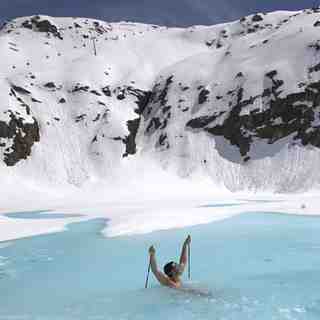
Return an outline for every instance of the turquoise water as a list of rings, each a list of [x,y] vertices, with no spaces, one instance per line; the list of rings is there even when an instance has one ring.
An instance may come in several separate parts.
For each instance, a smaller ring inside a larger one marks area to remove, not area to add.
[[[49,219],[68,218],[83,217],[83,215],[77,214],[78,215],[73,214],[69,214],[51,213],[50,210],[42,210],[44,211],[24,212],[20,212],[10,213],[4,214],[5,217],[16,219],[22,219],[45,220]]]
[[[131,319],[135,320],[164,319],[270,320],[305,319],[320,319],[320,218],[256,213],[249,213],[211,224],[184,229],[156,232],[152,234],[108,239],[102,237],[100,233],[106,222],[101,219],[71,224],[66,232],[38,236],[0,244],[0,319],[41,320],[90,319]],[[152,243],[156,246],[159,266],[179,255],[181,243],[189,232],[192,236],[191,259],[192,282],[187,285],[212,293],[205,296],[160,287],[150,275],[150,289],[143,289],[148,263],[147,250]]]

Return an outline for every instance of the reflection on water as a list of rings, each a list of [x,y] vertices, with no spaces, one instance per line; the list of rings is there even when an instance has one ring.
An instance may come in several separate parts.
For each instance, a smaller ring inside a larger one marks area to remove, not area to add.
[[[128,319],[132,320],[163,319],[276,320],[320,320],[320,297],[319,284],[320,256],[317,251],[320,246],[320,219],[316,218],[249,213],[211,224],[176,230],[163,231],[145,235],[104,239],[100,233],[107,221],[100,219],[71,224],[67,231],[12,241],[10,246],[0,246],[0,293],[6,292],[0,298],[0,319],[39,319],[43,320],[70,319]],[[153,243],[156,248],[159,267],[179,254],[181,244],[188,232],[192,234],[191,259],[191,271],[192,281],[184,283],[190,290],[180,291],[160,287],[150,275],[150,289],[144,289],[146,267],[148,263],[147,248]]]

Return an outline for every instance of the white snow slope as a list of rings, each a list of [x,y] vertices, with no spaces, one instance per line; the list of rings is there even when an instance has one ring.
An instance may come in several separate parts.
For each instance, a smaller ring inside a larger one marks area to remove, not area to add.
[[[233,191],[246,189],[283,191],[306,190],[319,185],[320,171],[316,169],[320,154],[316,143],[303,145],[300,137],[292,139],[295,132],[288,130],[279,138],[257,137],[257,130],[252,133],[252,128],[241,128],[237,135],[246,130],[244,137],[252,134],[251,149],[245,154],[241,154],[237,145],[221,135],[207,133],[207,128],[222,124],[231,109],[235,109],[240,87],[242,91],[242,101],[255,97],[267,89],[277,91],[272,86],[278,78],[285,83],[278,90],[277,97],[302,92],[307,84],[319,81],[319,72],[308,72],[320,59],[318,51],[319,28],[314,25],[320,17],[318,11],[306,10],[302,12],[280,12],[250,16],[235,22],[208,27],[198,26],[182,29],[130,23],[109,23],[80,18],[55,18],[42,16],[16,19],[2,29],[0,35],[0,94],[1,98],[0,121],[9,122],[12,114],[24,123],[15,128],[14,133],[5,135],[6,130],[0,130],[0,156],[3,161],[9,155],[18,159],[0,163],[2,176],[17,175],[39,183],[68,184],[80,186],[89,181],[117,178],[127,171],[149,170],[149,162],[160,163],[162,167],[184,177],[199,175],[210,176],[216,185],[223,185]],[[137,136],[133,139],[136,144],[136,153],[127,157],[125,141],[129,135],[127,121],[137,119],[139,96],[146,98]],[[14,140],[19,131],[22,138],[27,132],[22,127],[35,121],[39,129],[39,137],[33,139],[29,155],[15,150],[20,148]],[[273,96],[259,96],[242,107],[240,115],[250,114],[254,109],[261,111],[269,108]],[[209,121],[198,130],[191,129],[187,121],[221,114],[217,119]],[[306,130],[312,131],[319,127],[319,118],[315,117]],[[285,121],[280,117],[272,119],[274,125]],[[147,93],[153,91],[153,97],[148,99]],[[275,70],[277,76],[267,76]],[[94,55],[94,41],[98,55]]]
[[[141,202],[149,196],[183,194],[179,199],[190,200],[189,207],[195,205],[192,196],[197,199],[197,206],[208,200],[213,191],[237,191],[246,190],[280,192],[305,191],[318,188],[320,180],[319,162],[320,158],[319,108],[320,54],[320,13],[317,9],[297,12],[280,12],[252,15],[234,22],[212,26],[194,26],[184,29],[124,22],[110,23],[83,18],[56,18],[45,16],[36,16],[15,19],[0,30],[0,170],[3,200],[0,210],[45,209],[67,209],[62,205],[54,205],[55,200],[74,190],[81,190],[81,196],[72,198],[75,214],[86,197],[116,199],[124,194]],[[181,221],[170,224],[166,221],[144,229],[182,225]],[[207,214],[197,219],[191,216],[187,224],[210,221]],[[113,234],[127,233],[123,223],[121,231],[114,229]],[[47,192],[53,194],[49,205]],[[14,231],[8,238],[17,237]],[[30,231],[18,235],[30,235]]]

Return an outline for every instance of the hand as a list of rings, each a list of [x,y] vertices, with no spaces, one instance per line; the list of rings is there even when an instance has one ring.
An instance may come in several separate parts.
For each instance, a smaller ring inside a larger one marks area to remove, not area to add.
[[[189,245],[191,242],[191,237],[189,234],[185,241],[185,244]]]
[[[149,254],[152,255],[156,254],[155,253],[155,249],[153,245],[151,246],[150,246],[149,250]]]

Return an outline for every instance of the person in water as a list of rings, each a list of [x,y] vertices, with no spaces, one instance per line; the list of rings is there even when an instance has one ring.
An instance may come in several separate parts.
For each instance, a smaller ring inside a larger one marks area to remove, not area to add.
[[[162,285],[167,286],[173,288],[181,288],[181,283],[180,276],[182,275],[188,260],[188,256],[187,249],[188,246],[191,242],[191,237],[189,234],[184,242],[182,248],[179,264],[173,261],[167,263],[164,267],[164,274],[159,270],[157,266],[155,254],[155,249],[153,245],[149,249],[150,261],[151,265],[151,269],[156,278]]]

